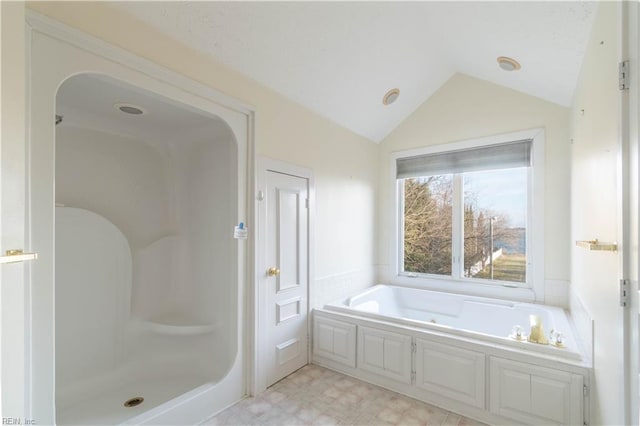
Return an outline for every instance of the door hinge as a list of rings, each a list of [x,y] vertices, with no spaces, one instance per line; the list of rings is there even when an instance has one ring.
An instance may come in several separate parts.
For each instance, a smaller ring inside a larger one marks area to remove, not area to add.
[[[416,353],[417,351],[417,345],[415,341],[412,341],[411,344],[411,351],[412,353]]]
[[[629,296],[629,280],[627,279],[620,279],[619,284],[619,288],[620,306],[625,308],[628,304]]]
[[[309,209],[310,203],[309,198],[306,198],[305,201],[305,208]]]
[[[583,385],[583,395],[584,397],[588,397],[589,393],[588,387],[587,385]]]
[[[626,60],[619,63],[619,89],[622,90],[628,90],[629,88],[629,60]]]
[[[411,383],[414,384],[415,384],[416,378],[416,372],[417,371],[413,370],[411,372]]]

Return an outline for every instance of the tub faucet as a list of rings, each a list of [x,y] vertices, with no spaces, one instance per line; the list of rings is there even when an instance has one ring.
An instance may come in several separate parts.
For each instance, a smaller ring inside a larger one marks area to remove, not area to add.
[[[548,345],[549,341],[544,332],[542,321],[538,315],[530,315],[530,331],[528,339],[529,342],[539,344]]]

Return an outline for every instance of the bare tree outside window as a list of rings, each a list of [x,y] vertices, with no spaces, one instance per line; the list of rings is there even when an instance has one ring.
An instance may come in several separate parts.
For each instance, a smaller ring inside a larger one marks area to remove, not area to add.
[[[433,176],[405,179],[404,185],[404,269],[408,272],[425,273],[447,275],[451,275],[452,235],[452,196],[453,192],[452,175]]]

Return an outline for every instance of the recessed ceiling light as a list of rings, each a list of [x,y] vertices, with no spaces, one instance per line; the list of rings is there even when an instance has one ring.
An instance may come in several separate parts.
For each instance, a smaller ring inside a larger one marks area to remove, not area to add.
[[[115,105],[114,103],[114,108],[124,113],[132,115],[142,115],[146,114],[146,110],[136,105],[125,103],[116,103]]]
[[[400,91],[397,87],[393,89],[389,90],[383,97],[382,101],[384,105],[389,105],[397,100],[398,96],[399,98]]]
[[[497,61],[501,69],[505,70],[506,71],[514,71],[518,70],[522,67],[521,66],[519,62],[509,57],[502,56],[497,58]]]

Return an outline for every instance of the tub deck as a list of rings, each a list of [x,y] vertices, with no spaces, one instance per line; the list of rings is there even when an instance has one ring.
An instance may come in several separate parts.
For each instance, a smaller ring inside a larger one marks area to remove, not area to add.
[[[572,326],[565,311],[558,307],[500,300],[379,284],[351,297],[333,302],[324,306],[325,310],[366,317],[408,326],[427,329],[504,345],[528,351],[542,353],[561,358],[579,361],[584,358],[584,352],[578,343]],[[546,337],[553,330],[562,333],[563,339],[561,346],[536,344],[528,342],[526,338],[530,330],[530,315],[536,315],[541,319]],[[512,334],[515,326],[521,326],[525,337],[520,341]]]

